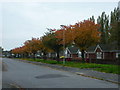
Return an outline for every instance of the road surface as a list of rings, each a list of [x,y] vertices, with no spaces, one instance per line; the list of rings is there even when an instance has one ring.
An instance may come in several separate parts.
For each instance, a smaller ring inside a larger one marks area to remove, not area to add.
[[[110,82],[99,80],[91,78],[78,75],[77,75],[73,73],[57,70],[44,66],[36,65],[29,63],[27,63],[19,61],[13,59],[3,58],[3,70],[4,68],[2,75],[3,75],[2,80],[3,78],[3,84],[6,83],[10,85],[19,87],[24,88],[118,88],[118,85]],[[4,88],[6,88],[4,84],[3,87]]]

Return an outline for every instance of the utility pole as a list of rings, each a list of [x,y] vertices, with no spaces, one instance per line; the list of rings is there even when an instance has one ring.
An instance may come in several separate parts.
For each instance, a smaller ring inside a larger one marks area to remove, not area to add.
[[[64,27],[63,32],[63,53],[64,57],[63,60],[63,64],[65,64],[65,50],[64,52],[65,48],[65,30],[64,26],[66,25],[60,25],[63,29]]]

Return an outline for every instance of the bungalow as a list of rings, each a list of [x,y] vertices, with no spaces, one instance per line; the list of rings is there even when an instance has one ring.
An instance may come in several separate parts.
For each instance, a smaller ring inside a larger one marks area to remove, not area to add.
[[[62,55],[66,57],[64,58],[78,58],[79,57],[80,59],[81,55],[81,52],[78,47],[77,47],[73,45],[68,47],[63,51],[62,50],[62,54],[59,55],[62,56]]]
[[[119,51],[118,53],[117,46],[116,45],[108,44],[110,45],[103,44],[99,44],[88,48],[86,52],[86,58],[93,59],[104,59],[108,60],[113,59],[114,60],[118,58]]]

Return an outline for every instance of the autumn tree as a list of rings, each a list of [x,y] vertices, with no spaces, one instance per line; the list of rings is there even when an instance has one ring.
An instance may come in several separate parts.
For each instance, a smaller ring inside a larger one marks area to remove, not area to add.
[[[29,40],[25,41],[24,46],[25,44],[26,50],[35,60],[35,55],[37,52],[37,51],[41,49],[40,45],[41,45],[40,39],[38,38],[32,38],[32,40]]]
[[[59,63],[59,53],[62,47],[62,44],[59,43],[60,41],[61,40],[55,37],[55,33],[53,32],[48,32],[42,37],[42,41],[44,45],[52,50],[57,53],[57,60]]]
[[[12,54],[14,54],[14,57],[18,57],[19,58],[20,57],[22,53],[21,52],[21,47],[16,47],[18,48],[15,48],[11,50]]]
[[[40,39],[41,44],[40,44],[39,48],[40,46],[40,52],[42,53],[42,57],[45,61],[47,59],[46,55],[51,52],[53,52],[53,50],[47,47],[46,46],[44,42],[44,38],[42,37],[44,37],[43,35]]]
[[[62,41],[58,42],[66,46],[74,42],[80,49],[82,53],[82,57],[84,61],[84,51],[89,47],[97,43],[98,42],[99,42],[100,37],[100,33],[98,31],[99,25],[94,23],[94,21],[90,20],[84,20],[83,22],[79,22],[74,25],[65,26],[64,24],[62,27],[63,28],[55,32],[57,38],[58,38]]]
[[[65,47],[66,47],[73,43],[75,38],[75,33],[73,29],[74,27],[71,25],[67,26],[63,25],[61,25],[61,29],[58,29],[55,33],[56,38],[60,39],[60,42],[59,43],[63,45]]]
[[[74,35],[76,36],[74,40],[75,44],[80,48],[82,54],[82,58],[84,61],[84,54],[86,49],[91,46],[97,43],[98,41],[99,43],[100,36],[100,32],[99,34],[98,29],[99,25],[94,23],[94,22],[87,20],[82,21],[84,22],[79,22],[74,25],[74,30],[76,34]]]
[[[28,46],[23,45],[22,48],[21,46],[19,51],[22,57],[24,58],[28,58],[29,52],[28,54],[27,47]]]
[[[11,50],[15,57],[18,56],[19,58],[19,56],[23,58],[26,58],[24,57],[28,58],[29,56],[35,59],[35,54],[39,51],[44,54],[51,51],[51,50],[43,45],[41,38],[33,38],[30,40],[25,41],[23,46],[16,48],[15,48]],[[45,59],[45,58],[44,57],[44,59]]]
[[[19,48],[15,48],[10,51],[14,54],[14,56],[15,58],[18,54],[18,58],[20,53],[19,52]]]

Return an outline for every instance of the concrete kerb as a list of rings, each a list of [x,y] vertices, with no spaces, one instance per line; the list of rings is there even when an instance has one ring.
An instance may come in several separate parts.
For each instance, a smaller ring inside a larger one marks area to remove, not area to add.
[[[114,81],[101,78],[99,78],[92,76],[86,75],[82,73],[76,72],[77,75],[82,75],[80,76],[88,77],[101,80],[107,81],[112,83],[119,84],[120,84],[120,82],[118,82]]]

